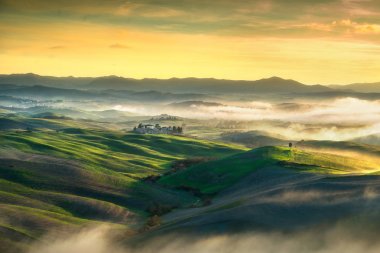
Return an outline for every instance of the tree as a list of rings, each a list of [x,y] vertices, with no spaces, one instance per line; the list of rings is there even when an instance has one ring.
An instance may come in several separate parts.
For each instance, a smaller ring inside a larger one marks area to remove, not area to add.
[[[143,124],[141,123],[139,123],[138,128],[142,128],[143,126]]]

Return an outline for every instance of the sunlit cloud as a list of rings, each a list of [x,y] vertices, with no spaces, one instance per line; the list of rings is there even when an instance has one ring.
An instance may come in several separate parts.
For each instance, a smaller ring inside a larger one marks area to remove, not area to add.
[[[67,48],[65,46],[61,45],[55,45],[57,46],[52,46],[48,48],[54,50],[55,50]]]
[[[1,58],[8,64],[2,68],[3,73],[33,72],[51,75],[98,76],[112,74],[137,78],[152,77],[160,78],[181,77],[210,77],[232,79],[257,79],[274,75],[298,80],[309,84],[325,83],[377,82],[380,78],[380,64],[378,60],[380,43],[380,21],[374,13],[380,13],[380,4],[375,1],[322,0],[310,1],[259,0],[213,1],[188,0],[178,1],[167,0],[161,1],[137,0],[123,1],[114,0],[106,1],[65,1],[65,5],[61,1],[27,0],[16,1],[4,0],[0,2],[0,30],[2,38],[0,42]]]
[[[127,45],[118,43],[113,44],[109,45],[110,48],[121,49],[127,49],[131,48]]]
[[[380,24],[359,23],[351,20],[349,19],[342,19],[344,20],[334,21],[330,23],[310,23],[303,25],[299,25],[299,27],[303,27],[312,29],[317,30],[329,32],[341,32],[345,34],[352,34],[350,35],[359,34],[380,34]]]

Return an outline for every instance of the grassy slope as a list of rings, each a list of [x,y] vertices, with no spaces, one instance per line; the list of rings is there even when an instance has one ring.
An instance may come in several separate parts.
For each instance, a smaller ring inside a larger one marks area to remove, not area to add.
[[[364,144],[373,145],[380,145],[380,133],[376,133],[378,134],[373,134],[356,138],[352,139],[351,141]]]
[[[311,151],[305,151],[298,149],[292,149],[284,147],[263,147],[244,153],[235,155],[218,160],[196,165],[187,169],[174,174],[163,177],[158,182],[165,186],[177,188],[186,187],[194,188],[205,194],[214,194],[229,187],[251,173],[260,168],[272,167],[293,169],[306,172],[340,175],[341,174],[367,174],[377,172],[379,169],[376,163],[368,161],[341,155]]]
[[[332,152],[337,151],[341,151],[347,153],[352,151],[351,155],[354,153],[366,155],[380,156],[380,147],[377,145],[371,145],[354,142],[344,141],[306,141],[297,143],[297,147],[303,150],[320,150],[321,152],[332,151]]]
[[[37,153],[47,155],[51,155],[62,158],[78,160],[85,163],[87,168],[101,170],[105,167],[107,171],[121,172],[127,174],[139,177],[158,172],[168,166],[171,161],[191,156],[213,156],[218,157],[242,150],[240,146],[219,143],[176,136],[160,135],[162,136],[128,134],[113,132],[91,130],[81,131],[85,134],[74,134],[60,133],[45,131],[39,131],[30,133],[26,132],[7,132],[0,135],[0,145],[7,148],[11,147],[24,152]]]
[[[66,229],[96,222],[111,222],[115,224],[128,225],[133,229],[141,225],[145,216],[145,210],[153,203],[174,206],[185,206],[194,202],[194,197],[187,192],[168,189],[155,185],[142,182],[140,178],[165,171],[173,161],[191,156],[208,156],[221,157],[239,152],[244,149],[238,146],[174,136],[139,135],[87,129],[78,134],[50,131],[35,131],[31,132],[15,131],[0,131],[0,229],[1,245],[7,245],[24,238],[37,238],[51,228]]]
[[[20,115],[22,114],[0,114],[0,130],[13,130],[18,129],[22,130],[29,129],[46,129],[55,130],[75,127],[80,128],[105,129],[105,127],[102,127],[102,124],[98,123],[81,120],[72,120],[68,119],[64,120],[54,119],[36,118],[32,118],[25,116]],[[111,126],[108,124],[108,128]]]
[[[145,209],[156,203],[173,207],[185,207],[195,202],[195,197],[188,192],[174,189],[183,186],[194,188],[205,194],[214,194],[231,186],[258,169],[273,168],[287,168],[315,173],[334,174],[369,173],[377,171],[376,164],[347,156],[327,153],[322,150],[311,150],[304,148],[291,150],[284,147],[265,147],[242,153],[245,149],[239,146],[175,136],[138,135],[94,129],[80,121],[14,118],[21,123],[37,122],[42,131],[0,131],[0,239],[0,245],[6,247],[27,238],[37,238],[49,229],[53,228],[64,231],[92,223],[109,222],[118,226],[129,226],[132,230],[140,226],[146,217]],[[157,185],[139,180],[149,175],[162,173],[168,169],[173,161],[193,156],[212,156],[219,159],[196,165],[180,172],[162,177]],[[380,151],[374,147],[349,143],[313,143],[313,147],[331,147],[374,155]],[[58,133],[48,129],[62,129]]]
[[[203,193],[209,194],[214,193],[231,185],[246,175],[259,168],[268,165],[275,160],[273,158],[285,159],[290,154],[281,148],[271,149],[273,148],[263,148],[247,152],[243,154],[239,154],[219,160],[212,161],[194,166],[188,169],[172,175],[161,178],[159,182],[166,186],[178,187],[185,186],[198,189]],[[266,151],[270,151],[270,153],[266,153]]]
[[[246,132],[235,132],[225,133],[221,135],[220,140],[244,145],[251,148],[267,146],[276,146],[285,145],[288,143],[285,139],[285,138],[281,136],[273,135],[269,133],[261,131],[250,131]]]

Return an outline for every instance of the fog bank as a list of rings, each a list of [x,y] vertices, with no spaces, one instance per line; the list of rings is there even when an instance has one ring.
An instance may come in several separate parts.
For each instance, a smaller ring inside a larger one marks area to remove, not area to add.
[[[112,232],[106,227],[101,227],[89,229],[65,238],[52,238],[51,235],[45,238],[44,243],[34,244],[27,253],[82,253],[86,252],[97,253],[175,253],[179,252],[188,253],[232,253],[236,252],[241,253],[272,253],[276,252],[287,253],[360,253],[364,252],[369,253],[376,253],[380,252],[380,242],[376,240],[376,235],[365,234],[360,231],[361,226],[355,230],[350,226],[337,225],[328,229],[316,229],[294,234],[275,233],[255,233],[228,235],[209,236],[205,238],[194,238],[184,235],[164,236],[142,243],[136,247],[131,247],[115,242],[115,238]]]

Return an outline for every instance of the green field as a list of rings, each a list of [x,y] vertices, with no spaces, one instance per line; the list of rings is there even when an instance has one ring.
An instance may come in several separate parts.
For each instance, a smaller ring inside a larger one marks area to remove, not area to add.
[[[254,172],[260,170],[288,170],[304,173],[322,174],[334,177],[344,175],[365,175],[378,173],[378,156],[380,152],[379,147],[343,142],[308,142],[291,149],[284,146],[268,146],[250,150],[242,146],[181,136],[163,135],[141,135],[107,129],[95,122],[75,121],[68,119],[54,119],[30,118],[19,116],[2,117],[3,129],[0,133],[0,252],[11,248],[20,251],[31,241],[37,240],[49,231],[65,233],[96,224],[107,224],[127,234],[133,234],[151,229],[160,224],[160,219],[154,216],[161,216],[176,210],[183,210],[205,206],[222,191],[234,186]]]
[[[58,132],[47,129],[30,131],[10,130],[0,132],[0,220],[1,248],[22,247],[24,242],[38,238],[49,230],[67,232],[73,229],[100,222],[113,224],[117,227],[121,226],[131,233],[141,228],[150,214],[149,211],[152,206],[159,206],[168,209],[189,206],[197,199],[188,192],[166,188],[141,180],[150,175],[156,175],[166,172],[174,161],[192,157],[212,157],[216,159],[246,150],[240,146],[176,136],[160,135],[140,135],[93,129],[63,129]]]
[[[376,173],[380,170],[380,166],[374,160],[355,158],[347,156],[312,150],[303,150],[295,148],[279,147],[273,147],[269,146],[251,150],[247,152],[238,154],[218,160],[204,163],[191,167],[175,174],[162,177],[158,182],[164,186],[175,188],[181,188],[188,187],[199,191],[204,194],[215,194],[224,189],[229,187],[251,173],[258,169],[272,168],[296,170],[302,172],[336,175],[363,174],[371,174]]]

